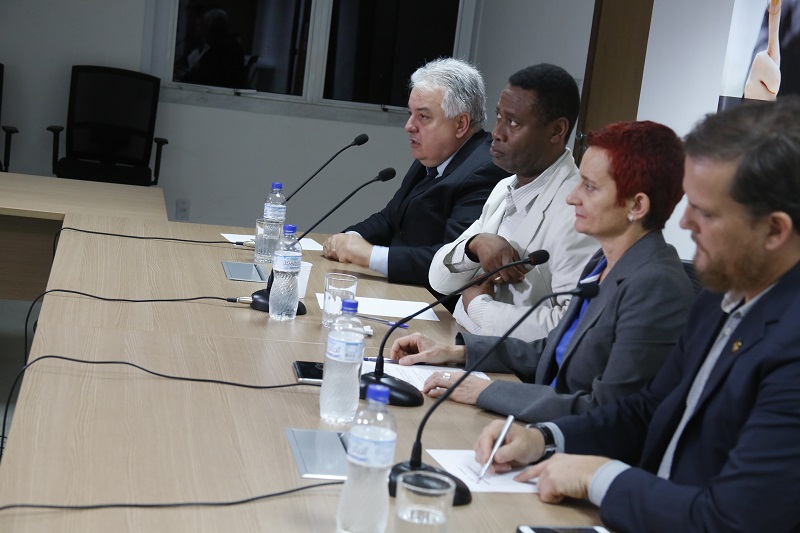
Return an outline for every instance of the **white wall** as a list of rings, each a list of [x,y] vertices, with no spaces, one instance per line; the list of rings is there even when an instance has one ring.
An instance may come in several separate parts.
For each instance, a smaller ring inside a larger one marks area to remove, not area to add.
[[[170,217],[174,216],[175,199],[184,198],[190,201],[190,221],[195,222],[249,226],[258,215],[271,180],[283,181],[290,192],[335,152],[362,132],[370,136],[369,144],[346,151],[292,201],[288,216],[301,227],[319,218],[331,204],[387,166],[396,167],[400,176],[392,183],[371,185],[346,205],[358,213],[341,212],[320,229],[335,232],[349,222],[366,216],[388,200],[411,162],[404,131],[399,127],[375,126],[234,111],[162,102],[159,107],[156,133],[169,139],[163,155],[160,183],[164,190]],[[0,2],[0,61],[6,65],[2,121],[20,128],[12,143],[11,171],[51,176],[51,135],[45,127],[66,121],[71,64],[97,64],[140,70],[142,59],[145,16],[146,0],[88,0],[57,2],[42,0],[4,0]]]
[[[371,136],[368,144],[348,150],[290,203],[289,218],[302,226],[318,218],[329,205],[388,165],[396,167],[401,178],[410,163],[405,133],[401,127],[377,126],[227,110],[161,102],[156,133],[170,139],[163,156],[161,180],[171,217],[178,197],[190,200],[190,221],[249,226],[258,213],[270,181],[283,180],[289,192],[339,148],[363,131]],[[20,128],[13,142],[12,171],[50,176],[51,138],[45,127],[65,121],[70,65],[79,63],[102,64],[138,70],[150,43],[143,43],[146,0],[78,0],[55,2],[44,0],[1,0],[0,5],[0,60],[6,67],[2,122]],[[655,0],[638,118],[665,122],[683,136],[704,113],[715,110],[732,9],[731,0]],[[543,60],[561,65],[576,77],[583,77],[592,11],[589,0],[484,0],[473,40],[477,64],[486,77],[490,129],[496,100],[510,73],[520,68]],[[383,206],[399,182],[371,185],[320,229],[333,232]],[[671,223],[667,238],[677,245],[685,258],[694,250],[686,234]]]
[[[0,62],[5,64],[2,123],[17,126],[21,132],[13,138],[11,171],[50,175],[51,134],[45,128],[52,124],[63,124],[66,119],[71,64],[83,63],[118,66],[122,68],[139,69],[143,32],[144,2],[85,0],[79,2],[49,2],[45,0],[5,0],[0,3]]]
[[[163,155],[160,184],[164,190],[171,218],[177,198],[190,200],[190,221],[248,226],[257,215],[270,181],[281,180],[290,192],[332,154],[363,131],[370,136],[369,144],[346,151],[290,202],[289,218],[301,226],[317,219],[334,202],[385,167],[394,166],[400,174],[394,183],[376,184],[363,191],[319,229],[335,232],[349,223],[363,218],[387,202],[411,162],[406,137],[401,127],[376,126],[192,106],[161,101],[156,133],[169,139]],[[138,70],[150,43],[143,43],[146,0],[90,0],[55,2],[44,0],[3,0],[0,5],[0,61],[7,65],[2,123],[17,125],[21,133],[14,138],[11,171],[50,176],[51,138],[46,126],[65,122],[70,66],[77,63],[103,64]],[[584,0],[493,0],[483,2],[483,19],[476,24],[477,63],[486,76],[490,129],[494,122],[494,106],[509,74],[520,68],[543,60],[561,64],[577,77],[583,75],[591,18],[591,2]],[[579,27],[570,33],[569,46],[564,46],[561,28],[574,23]]]
[[[485,0],[483,4],[476,41],[476,63],[486,82],[489,128],[494,124],[495,108],[498,98],[510,75],[520,69],[533,64],[544,62],[556,64],[562,67],[581,82],[584,76],[594,7],[594,2],[585,0]]]
[[[707,113],[716,111],[733,6],[731,0],[655,0],[644,71],[638,116],[638,120],[652,120],[671,126],[681,137],[689,132],[697,121]],[[694,245],[687,231],[680,229],[678,223],[685,207],[685,199],[677,206],[664,234],[667,241],[675,245],[682,258],[691,258],[694,253]]]

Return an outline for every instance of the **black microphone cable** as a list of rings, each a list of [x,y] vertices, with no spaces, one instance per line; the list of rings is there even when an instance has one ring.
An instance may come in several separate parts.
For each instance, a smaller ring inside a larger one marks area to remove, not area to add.
[[[35,298],[31,303],[29,310],[26,316],[24,330],[24,349],[23,364],[27,364],[27,358],[29,349],[28,342],[28,335],[29,321],[35,304],[46,295],[52,293],[61,293],[77,295],[108,302],[145,303],[166,303],[189,302],[204,300],[211,300],[222,301],[228,303],[247,303],[242,299],[250,297],[231,297],[203,296],[179,298],[147,299],[137,299],[117,298],[103,297],[79,291],[66,289],[49,289]]]
[[[152,240],[193,244],[224,244],[238,246],[247,246],[247,243],[253,241],[237,241],[233,242],[226,240],[200,240],[176,238],[172,237],[146,236],[131,235],[82,229],[66,226],[59,229],[54,236],[53,245],[53,256],[55,256],[57,245],[62,231],[72,231],[90,234],[141,240]]]
[[[143,509],[183,508],[192,507],[222,507],[237,506],[300,492],[305,490],[330,486],[341,485],[345,481],[328,481],[289,489],[282,491],[260,495],[244,499],[228,501],[192,502],[148,503],[115,503],[80,505],[32,504],[25,503],[0,506],[0,512],[15,509],[69,510],[82,511],[114,508]]]
[[[160,378],[196,383],[213,384],[236,387],[254,390],[268,390],[295,387],[308,384],[300,382],[274,385],[257,385],[214,379],[171,375],[155,371],[127,361],[117,360],[100,360],[96,361],[80,359],[56,355],[43,355],[28,362],[20,369],[10,389],[4,412],[0,443],[0,458],[2,458],[5,445],[8,414],[13,394],[27,369],[41,361],[51,359],[90,365],[118,365],[131,367]]]

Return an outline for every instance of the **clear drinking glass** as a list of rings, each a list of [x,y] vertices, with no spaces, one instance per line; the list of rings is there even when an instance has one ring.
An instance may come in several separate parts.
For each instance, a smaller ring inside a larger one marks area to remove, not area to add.
[[[395,533],[425,532],[446,533],[452,508],[455,489],[455,482],[448,477],[434,472],[412,471],[399,475],[397,479],[396,494]]]
[[[330,273],[325,275],[324,301],[323,306],[322,325],[330,328],[334,321],[341,313],[341,304],[343,300],[350,299],[355,299],[358,278],[352,275],[336,273]]]

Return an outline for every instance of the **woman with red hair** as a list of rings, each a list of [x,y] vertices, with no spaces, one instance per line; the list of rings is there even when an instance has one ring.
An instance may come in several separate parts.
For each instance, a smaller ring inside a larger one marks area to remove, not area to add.
[[[614,124],[587,134],[587,149],[580,165],[581,181],[566,199],[575,209],[575,230],[596,238],[601,248],[586,265],[580,281],[597,280],[601,289],[595,298],[573,297],[562,320],[546,339],[530,342],[507,338],[476,371],[515,373],[522,383],[503,380],[491,381],[469,376],[449,398],[530,422],[544,421],[568,414],[580,413],[640,389],[657,371],[682,331],[694,292],[675,249],[666,243],[661,231],[681,197],[684,157],[681,141],[669,127],[651,122],[628,122]],[[457,336],[457,345],[445,345],[417,333],[394,341],[390,356],[405,366],[422,362],[434,364],[459,363],[471,368],[498,339],[462,333]],[[426,381],[424,392],[436,398],[458,379],[459,373],[436,372]]]

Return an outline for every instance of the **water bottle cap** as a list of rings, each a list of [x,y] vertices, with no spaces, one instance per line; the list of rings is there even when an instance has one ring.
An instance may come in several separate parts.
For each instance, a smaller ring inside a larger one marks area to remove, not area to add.
[[[387,386],[379,384],[370,384],[367,389],[367,400],[375,401],[384,404],[388,404],[390,393],[389,389]]]
[[[342,312],[349,312],[356,313],[358,309],[358,301],[354,300],[347,299],[342,301]]]
[[[290,224],[285,224],[283,229],[284,235],[292,235],[296,233],[296,225]]]
[[[282,190],[282,183],[280,182],[272,182],[272,189],[275,189]]]

